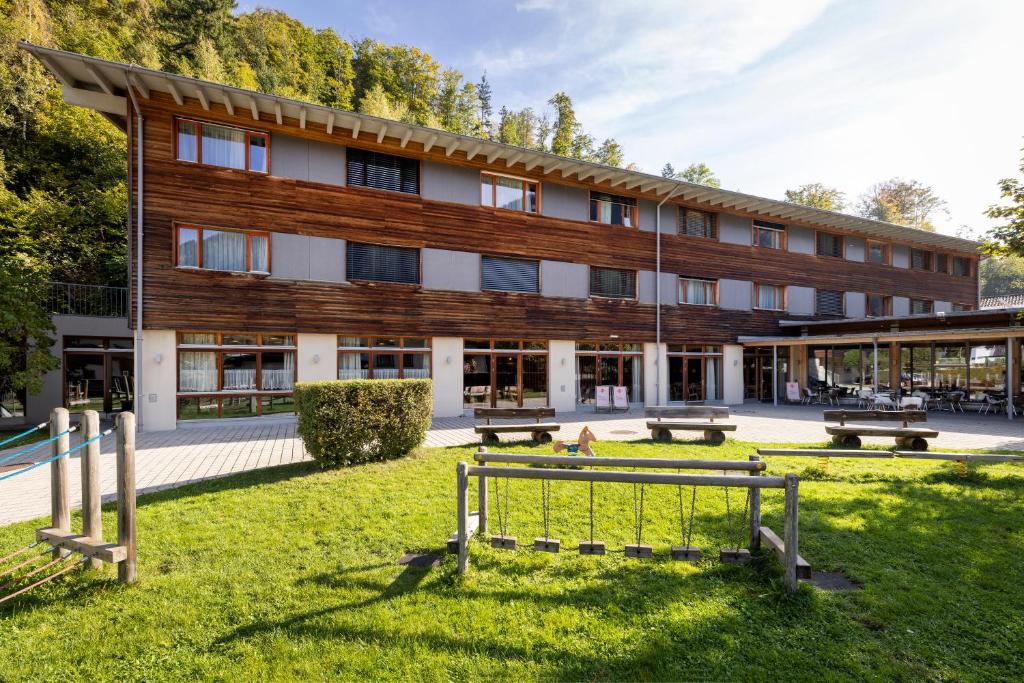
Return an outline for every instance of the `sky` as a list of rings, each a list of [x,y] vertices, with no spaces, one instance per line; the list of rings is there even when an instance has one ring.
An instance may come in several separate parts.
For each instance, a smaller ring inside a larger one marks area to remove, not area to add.
[[[963,225],[979,234],[992,225],[983,210],[999,200],[997,180],[1018,174],[1024,139],[1024,90],[1019,81],[1024,59],[1024,0],[690,0],[635,2],[608,0],[565,1],[543,0],[444,2],[393,0],[389,3],[299,0],[261,0],[258,5],[280,9],[316,28],[333,27],[341,36],[415,45],[475,82],[486,70],[496,107],[545,109],[551,95],[561,89],[570,95],[585,129],[599,140],[612,136],[625,147],[626,160],[653,174],[670,161],[678,170],[697,160],[708,164],[727,188],[781,200],[786,189],[818,181],[845,191],[851,213],[858,197],[873,184],[895,176],[922,181],[946,201],[946,211],[933,219],[940,232],[955,234]],[[239,0],[240,12],[256,6]]]

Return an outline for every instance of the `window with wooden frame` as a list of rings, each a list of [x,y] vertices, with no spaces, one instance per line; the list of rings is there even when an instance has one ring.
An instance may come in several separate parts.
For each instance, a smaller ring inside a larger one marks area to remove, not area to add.
[[[958,256],[954,256],[952,260],[952,275],[960,277],[971,277],[972,270],[970,258]]]
[[[516,177],[483,172],[481,176],[481,201],[482,205],[501,209],[531,213],[537,213],[539,209],[539,183]]]
[[[949,256],[944,253],[937,253],[935,256],[935,271],[941,273],[949,273]]]
[[[843,317],[845,309],[843,292],[832,290],[817,289],[815,292],[816,314],[820,316],[830,316]]]
[[[419,160],[354,148],[346,148],[346,177],[348,186],[358,186],[419,195]]]
[[[910,310],[911,314],[929,314],[933,312],[934,305],[932,301],[919,299],[910,299]]]
[[[407,284],[420,284],[420,252],[417,248],[347,242],[346,247],[346,275],[349,280],[360,280]]]
[[[590,267],[590,296],[606,298],[631,299],[636,299],[636,271],[623,269]]]
[[[337,340],[338,346],[338,379],[425,379],[431,376],[431,352],[430,339],[418,337],[354,337],[346,335],[339,335]]]
[[[621,196],[591,190],[590,197],[590,221],[626,227],[637,227],[637,199]]]
[[[265,231],[243,230],[207,227],[188,224],[175,225],[176,233],[174,260],[176,267],[225,272],[238,272],[260,274],[270,274],[270,233]]]
[[[974,310],[974,306],[969,304],[957,303],[953,303],[952,308],[953,312],[961,312],[970,311]]]
[[[487,291],[496,291],[530,293],[539,293],[540,289],[539,261],[526,259],[500,257],[484,255],[481,258],[481,289]]]
[[[931,271],[932,269],[933,254],[929,251],[911,248],[911,269],[925,271]]]
[[[866,294],[866,307],[865,312],[867,317],[884,317],[892,314],[892,298],[881,294]]]
[[[266,174],[269,170],[269,137],[267,133],[209,123],[188,119],[175,119],[176,134],[175,143],[177,161],[187,162]]]
[[[754,283],[754,300],[753,304],[755,309],[763,310],[780,311],[785,309],[785,287],[781,286]]]
[[[753,220],[753,245],[759,247],[771,249],[785,249],[785,225],[758,220]]]
[[[717,219],[716,214],[680,206],[678,212],[678,234],[694,237],[713,239],[717,237],[716,223]]]
[[[890,265],[890,250],[889,245],[878,241],[867,240],[866,262],[871,264],[878,265]]]
[[[818,232],[816,238],[816,252],[818,256],[823,256],[839,258],[843,258],[843,238],[839,235],[823,232]]]
[[[678,299],[680,304],[712,306],[717,305],[717,280],[694,278],[685,278],[679,277],[679,295]]]

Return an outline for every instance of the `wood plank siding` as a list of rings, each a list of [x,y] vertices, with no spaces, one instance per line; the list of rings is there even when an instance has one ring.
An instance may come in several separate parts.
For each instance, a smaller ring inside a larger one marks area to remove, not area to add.
[[[180,107],[169,97],[153,91],[151,99],[140,100],[144,116],[144,328],[437,336],[560,339],[607,339],[610,333],[630,342],[654,341],[655,306],[634,301],[551,299],[538,294],[432,291],[409,285],[289,281],[251,275],[184,271],[173,267],[173,224],[181,221],[215,227],[263,230],[404,246],[425,247],[653,271],[655,267],[655,236],[653,232],[424,199],[419,196],[329,185],[185,163],[174,160],[174,115],[504,173],[657,200],[654,195],[580,182],[500,163],[489,165],[481,155],[469,161],[461,150],[448,156],[443,148],[424,149],[418,142],[401,149],[400,140],[364,133],[353,139],[350,130],[336,126],[329,136],[323,126],[286,119],[279,126],[271,113],[254,122],[248,107],[236,106],[236,116],[228,115],[222,104],[212,104],[207,112],[192,98]],[[702,278],[722,278],[949,301],[958,304],[976,305],[977,277],[958,277],[667,234],[662,237],[662,272]],[[729,343],[739,335],[776,334],[778,319],[793,317],[785,312],[738,311],[699,306],[664,306],[663,342]],[[714,212],[720,208],[696,203],[677,204]],[[662,291],[663,301],[676,301],[677,291]],[[132,186],[137,176],[132,152]],[[766,218],[729,210],[732,215]],[[270,167],[273,174],[274,151],[271,145]],[[976,275],[976,255],[969,254]]]

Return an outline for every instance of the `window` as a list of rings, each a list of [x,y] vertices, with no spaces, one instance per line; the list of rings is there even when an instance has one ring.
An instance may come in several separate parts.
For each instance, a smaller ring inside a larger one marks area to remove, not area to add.
[[[753,242],[754,246],[773,249],[784,249],[784,244],[785,227],[784,225],[757,220],[753,220]]]
[[[344,335],[338,335],[338,379],[424,379],[430,377],[430,357],[431,351],[429,340],[424,338],[378,337],[355,337]]]
[[[590,267],[590,292],[591,296],[628,299],[636,298],[636,272],[631,270]]]
[[[704,279],[692,278],[680,278],[679,283],[679,302],[683,304],[704,305],[712,306],[717,304],[716,297],[717,281]]]
[[[484,255],[481,260],[482,272],[482,290],[535,293],[539,292],[539,262],[531,260],[497,257]]]
[[[635,227],[637,219],[637,204],[636,199],[592,191],[590,202],[590,219],[597,222],[614,225],[620,225],[626,227]]]
[[[817,232],[817,254],[820,256],[825,256],[841,258],[843,254],[842,236],[821,232]]]
[[[643,347],[637,343],[576,342],[576,402],[584,404],[594,404],[596,400],[597,386],[620,386],[625,387],[629,402],[642,402],[644,398]]]
[[[292,393],[296,377],[296,351],[294,334],[182,332],[178,334],[178,418],[183,419],[254,416],[293,411]]]
[[[952,308],[953,312],[962,312],[969,311],[973,310],[973,306],[969,304],[957,303],[953,303]]]
[[[347,183],[351,186],[358,186],[414,194],[419,194],[419,164],[417,160],[358,149],[347,148]]]
[[[952,266],[952,274],[956,276],[965,277],[971,277],[971,260],[966,257],[957,257],[953,257]]]
[[[346,270],[348,279],[411,284],[418,284],[420,279],[419,266],[419,250],[415,248],[378,245],[347,242],[347,265]]]
[[[911,314],[927,314],[932,313],[933,307],[933,303],[932,301],[916,299],[911,299],[910,306]]]
[[[829,290],[818,289],[816,292],[816,311],[817,315],[828,316],[844,316],[844,297],[842,292]]]
[[[868,294],[866,297],[866,313],[867,317],[883,317],[891,314],[891,297],[887,297],[879,294]]]
[[[181,225],[177,228],[177,235],[175,261],[177,267],[232,272],[269,273],[269,260],[270,234],[266,232],[233,230],[186,225]]]
[[[483,173],[481,177],[481,205],[511,210],[533,213],[538,212],[538,183],[519,178]]]
[[[269,136],[265,133],[182,119],[176,120],[177,132],[176,141],[177,159],[181,161],[262,173],[268,173],[269,155]]]
[[[783,310],[785,305],[784,302],[784,287],[769,285],[755,284],[754,288],[755,294],[755,300],[754,307],[763,310]]]
[[[668,401],[677,402],[717,400],[722,399],[722,346],[686,344],[668,344],[667,349],[668,371]]]
[[[867,262],[876,265],[889,265],[890,262],[888,245],[880,242],[868,241],[867,246]]]
[[[499,339],[465,339],[463,359],[464,408],[485,407],[509,408],[516,407],[535,407],[548,405],[548,369],[547,342]]]
[[[678,213],[678,230],[679,234],[690,236],[714,239],[716,236],[715,215],[711,213],[682,207],[680,207]]]
[[[940,253],[935,255],[935,261],[936,265],[935,270],[940,273],[949,273],[949,255]]]
[[[916,249],[911,249],[911,269],[928,271],[932,270],[932,253],[928,251]]]

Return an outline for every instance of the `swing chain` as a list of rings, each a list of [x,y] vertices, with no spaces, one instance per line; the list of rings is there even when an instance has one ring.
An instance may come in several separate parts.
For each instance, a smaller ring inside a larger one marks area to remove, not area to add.
[[[594,482],[591,480],[590,485],[589,499],[590,509],[589,521],[590,527],[590,542],[593,546],[594,538]]]
[[[546,542],[550,539],[549,528],[549,516],[550,494],[550,481],[541,479],[542,497],[542,509],[544,529],[544,536]]]
[[[643,520],[644,502],[645,484],[639,484],[639,506],[638,503],[637,488],[638,484],[633,483],[634,501],[634,525],[636,532],[636,545],[641,545]]]
[[[504,478],[505,493],[504,498],[504,514],[502,510],[502,498],[499,491],[498,477],[494,477],[494,485],[496,505],[496,509],[500,534],[507,537],[508,520],[509,492],[509,478]]]
[[[738,528],[738,538],[736,548],[737,551],[741,549],[745,535],[745,523],[748,517],[749,505],[751,497],[751,493],[750,489],[747,489],[747,493],[745,498],[743,511]]]

